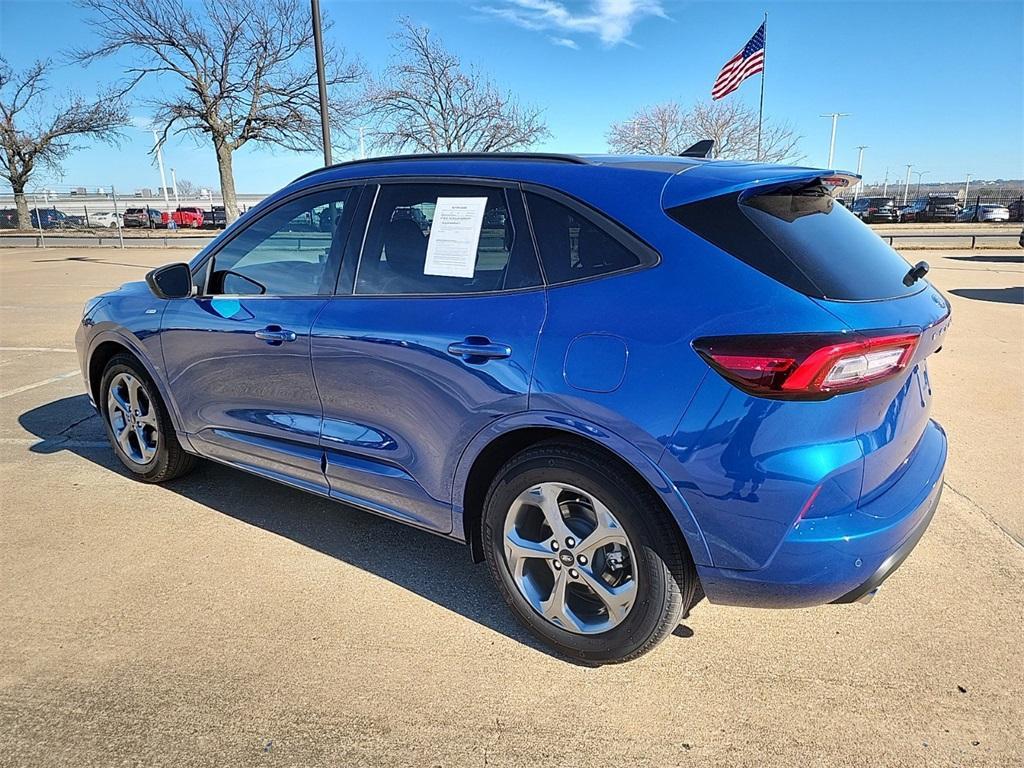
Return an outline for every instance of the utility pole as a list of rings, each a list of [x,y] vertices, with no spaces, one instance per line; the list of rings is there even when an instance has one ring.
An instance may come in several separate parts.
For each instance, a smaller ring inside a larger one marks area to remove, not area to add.
[[[909,185],[910,178],[911,174],[912,164],[906,164],[906,174],[904,191],[903,198],[903,204],[906,205],[908,201]]]
[[[165,208],[169,209],[169,196],[167,190],[166,179],[162,157],[161,144],[157,131],[154,129],[152,132],[154,137],[155,149],[158,165],[161,181],[161,185],[165,204]]]
[[[972,173],[966,173],[966,180],[964,198],[965,205],[967,204],[968,198],[969,186],[971,179],[973,175]]]
[[[885,174],[883,189],[883,197],[887,197],[888,177],[889,173],[889,169],[890,168],[886,167]]]
[[[821,114],[820,117],[830,117],[832,122],[831,125],[831,134],[828,157],[827,168],[831,169],[833,165],[835,142],[838,118],[842,117],[849,116],[849,113],[834,113]]]
[[[862,173],[862,165],[864,150],[870,147],[867,145],[859,145],[856,147],[858,150],[858,157],[856,174],[860,177]],[[863,182],[861,177],[858,181],[854,196],[854,200],[856,200],[862,189]]]
[[[326,86],[319,0],[311,0],[311,11],[319,96],[319,101],[324,161],[325,166],[332,166],[332,159],[330,129],[328,114],[327,91]]]

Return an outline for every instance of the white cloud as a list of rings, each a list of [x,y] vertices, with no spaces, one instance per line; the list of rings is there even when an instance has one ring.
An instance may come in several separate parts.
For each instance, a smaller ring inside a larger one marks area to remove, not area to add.
[[[549,40],[555,45],[564,47],[575,50],[579,49],[578,43],[574,40],[570,38],[553,36],[549,36]]]
[[[623,43],[630,44],[629,37],[634,27],[640,20],[651,17],[668,19],[661,0],[590,0],[585,10],[570,9],[567,3],[554,0],[499,0],[498,4],[477,8],[482,12],[509,22],[526,29],[538,31],[549,30],[572,34],[592,34],[608,47]],[[554,44],[578,47],[570,37],[548,36]]]

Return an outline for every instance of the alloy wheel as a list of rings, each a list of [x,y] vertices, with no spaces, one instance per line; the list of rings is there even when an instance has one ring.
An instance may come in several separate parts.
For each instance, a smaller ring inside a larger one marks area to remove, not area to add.
[[[159,430],[157,417],[153,402],[141,381],[137,377],[127,373],[119,373],[110,381],[107,403],[108,419],[115,439],[124,454],[136,464],[145,465],[152,461],[157,454],[159,443]]]
[[[506,514],[503,537],[505,563],[520,594],[541,617],[564,630],[583,635],[605,632],[619,625],[630,612],[637,595],[636,562],[632,545],[624,529],[609,508],[592,494],[564,483],[544,482],[532,486],[517,497]]]

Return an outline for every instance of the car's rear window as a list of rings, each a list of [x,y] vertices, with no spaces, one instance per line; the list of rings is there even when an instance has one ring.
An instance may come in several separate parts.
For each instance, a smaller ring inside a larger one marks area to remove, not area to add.
[[[825,188],[815,184],[798,188],[776,189],[765,194],[745,195],[728,194],[677,207],[668,212],[677,222],[763,273],[807,295],[822,298],[857,301],[891,298],[918,292],[920,285],[905,286],[903,279],[911,266],[869,228],[834,200]]]
[[[891,206],[893,203],[893,199],[885,197],[876,197],[872,198],[869,198],[869,204],[873,206],[883,207],[886,206]]]

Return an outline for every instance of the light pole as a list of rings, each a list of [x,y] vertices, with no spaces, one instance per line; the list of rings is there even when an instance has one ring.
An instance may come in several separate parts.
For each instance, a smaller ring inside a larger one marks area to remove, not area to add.
[[[180,208],[180,202],[176,179],[175,169],[171,167],[172,186],[174,197],[175,198],[176,208]]]
[[[830,117],[832,122],[831,125],[831,134],[828,157],[827,168],[831,169],[833,164],[836,133],[838,119],[841,117],[849,116],[849,113],[838,113],[834,112],[820,115],[820,117]]]
[[[161,148],[162,144],[155,129],[152,131],[154,139],[155,150],[161,181],[161,185],[165,204],[165,208],[169,209],[169,196],[167,190],[166,179],[163,162]]]
[[[860,177],[862,173],[862,165],[864,150],[869,147],[866,145],[859,145],[856,147],[858,150],[858,157],[856,174]],[[856,200],[862,188],[863,181],[859,177],[853,200]]]
[[[311,11],[317,75],[324,161],[325,166],[332,166],[332,159],[330,129],[328,118],[327,94],[324,67],[324,61],[319,0],[311,0]]]
[[[906,164],[906,174],[904,191],[903,198],[903,204],[906,205],[908,201],[909,186],[912,164]]]
[[[973,175],[972,173],[967,173],[966,176],[965,192],[964,203],[966,207],[968,201],[968,197],[969,187],[970,181]]]
[[[914,174],[918,177],[916,189],[916,196],[920,198],[920,191],[921,183],[923,175],[931,172],[929,171],[915,171]]]
[[[883,189],[883,197],[887,197],[888,177],[889,173],[889,169],[890,168],[886,167],[885,174]]]

